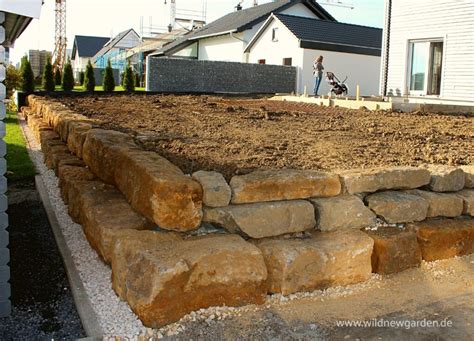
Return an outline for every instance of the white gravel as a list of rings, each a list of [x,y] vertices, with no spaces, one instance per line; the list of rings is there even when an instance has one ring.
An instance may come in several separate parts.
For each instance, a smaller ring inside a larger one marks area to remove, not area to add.
[[[157,330],[146,328],[132,311],[127,303],[120,300],[113,290],[111,284],[111,268],[102,262],[94,250],[90,247],[80,226],[72,221],[67,212],[67,206],[63,203],[58,186],[58,180],[53,171],[46,168],[43,161],[43,154],[32,133],[23,121],[20,121],[29,143],[31,157],[38,171],[42,177],[58,220],[61,230],[72,255],[73,259],[93,308],[107,340],[117,336],[130,339],[141,339],[149,337],[158,338],[177,335],[186,329],[185,324],[190,322],[203,321],[209,326],[216,322],[241,315],[248,312],[253,312],[284,304],[290,301],[302,299],[312,299],[322,301],[326,298],[335,297],[343,297],[367,290],[375,286],[380,286],[381,276],[375,274],[366,282],[344,287],[335,287],[324,290],[293,294],[286,296],[279,294],[269,295],[265,304],[260,306],[252,305],[241,307],[213,307],[193,312],[185,316],[179,321]],[[379,226],[386,225],[380,222]],[[306,237],[302,233],[301,238]],[[199,233],[208,232],[207,230]]]

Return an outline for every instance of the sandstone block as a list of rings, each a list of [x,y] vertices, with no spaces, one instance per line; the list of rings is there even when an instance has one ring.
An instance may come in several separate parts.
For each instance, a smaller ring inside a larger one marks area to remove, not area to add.
[[[44,144],[48,141],[54,141],[52,140],[59,141],[59,135],[53,131],[51,130],[45,130],[40,132],[40,137],[39,141],[41,145],[42,150],[43,148],[43,144]]]
[[[126,299],[126,294],[127,290],[126,279],[130,259],[136,256],[137,251],[155,250],[163,248],[166,249],[168,248],[167,244],[182,240],[179,234],[174,232],[163,232],[148,230],[139,230],[125,229],[123,230],[117,230],[111,239],[110,260],[112,267],[112,285],[119,297]]]
[[[122,239],[118,238],[114,250],[122,250],[112,256],[113,285],[121,297],[127,301],[132,309],[147,327],[157,328],[176,321],[192,311],[213,306],[238,306],[265,302],[267,271],[260,249],[236,235],[214,235],[187,239],[183,241],[170,241],[158,244],[153,249],[137,247],[133,242],[130,246],[121,244]],[[116,275],[118,271],[123,273]],[[127,264],[122,266],[117,264]]]
[[[69,130],[68,134],[67,143],[69,150],[80,158],[82,158],[82,153],[83,147],[88,131],[92,128],[92,124],[87,122],[81,121],[77,121],[69,124],[68,128]]]
[[[409,268],[420,266],[422,258],[420,248],[417,241],[417,233],[412,229],[403,229],[391,227],[380,227],[374,231],[371,230],[365,231],[374,241],[374,247],[372,255],[372,268],[373,272],[381,274],[388,274],[400,272]]]
[[[463,171],[465,175],[465,188],[474,188],[474,165],[467,165],[459,167],[463,170]]]
[[[428,167],[428,168],[431,173],[431,178],[430,182],[428,186],[432,191],[439,192],[452,192],[461,190],[464,188],[465,180],[465,176],[463,170],[460,168],[442,165],[432,165]]]
[[[130,149],[139,150],[129,135],[119,132],[100,129],[91,129],[87,134],[83,147],[82,154],[83,159],[93,173],[97,175],[104,182],[111,184],[115,184],[115,171],[118,165],[118,160],[122,149]]]
[[[461,215],[463,210],[463,199],[455,194],[447,193],[439,193],[420,190],[412,190],[406,192],[408,193],[420,196],[426,200],[429,204],[427,215],[427,217],[456,217]]]
[[[352,230],[324,232],[313,232],[311,238],[301,239],[269,239],[259,242],[258,246],[262,251],[268,271],[269,292],[274,293],[281,293],[285,295],[302,291],[312,291],[318,289],[324,289],[332,286],[345,285],[361,282],[370,278],[372,270],[371,265],[371,257],[373,245],[373,240],[361,231]]]
[[[374,193],[366,197],[366,200],[370,209],[390,223],[403,223],[424,220],[427,215],[429,204],[425,199],[419,196],[403,192],[391,191]]]
[[[83,180],[79,180],[75,181],[68,182],[68,200],[67,198],[68,206],[68,211],[69,215],[74,222],[81,224],[82,198],[90,193],[95,193],[99,191],[108,191],[113,190],[114,187],[106,184],[100,181],[92,180],[93,181]]]
[[[458,192],[455,194],[458,196],[463,200],[463,211],[462,213],[466,215],[474,216],[474,190],[470,190],[466,189]]]
[[[231,197],[231,190],[225,179],[222,174],[217,172],[203,171],[199,171],[192,174],[193,178],[200,183],[203,189],[203,204],[209,207],[221,207],[229,205]]]
[[[68,165],[61,165],[61,163],[58,167],[58,172],[60,192],[64,202],[67,204],[69,199],[68,194],[69,188],[72,182],[77,181],[91,181],[96,179],[95,175],[86,168],[84,167],[80,167]]]
[[[427,261],[450,258],[470,254],[474,252],[474,219],[441,219],[437,220],[431,219],[426,221],[418,223],[414,223],[413,226],[417,231],[417,237],[421,250],[423,259]]]
[[[184,176],[181,170],[164,158],[155,153],[138,150],[131,150],[123,149],[119,153],[120,157],[116,160],[115,179],[118,188],[122,191],[134,208],[164,229],[179,231],[190,231],[198,228],[202,218],[202,189],[199,183],[188,176]]]
[[[155,227],[151,222],[141,215],[135,212],[122,194],[112,186],[104,186],[100,187],[93,187],[79,192],[80,210],[79,215],[83,230],[90,244],[104,260],[106,263],[110,263],[114,239],[124,230],[138,230],[151,229]]]
[[[344,189],[347,193],[352,194],[368,192],[375,192],[380,190],[399,189],[414,189],[426,185],[430,182],[430,173],[425,169],[413,167],[393,167],[389,168],[378,168],[363,170],[355,170],[341,172],[340,176],[344,185]]]
[[[374,213],[364,205],[361,199],[354,195],[342,195],[337,197],[312,199],[310,201],[314,204],[316,211],[318,226],[321,231],[328,231],[340,229],[349,229],[354,228],[359,229],[363,227],[371,226],[375,223],[376,217]]]
[[[235,205],[219,208],[204,208],[204,214],[203,221],[216,224],[226,229],[232,233],[239,233],[252,238],[262,238],[303,231],[313,228],[316,224],[315,217],[314,208],[309,202],[302,200],[297,200],[293,201],[288,201]]]
[[[229,183],[232,190],[232,198],[231,202],[235,204],[297,199],[301,199],[315,197],[327,197],[339,195],[341,188],[339,176],[317,171],[296,170],[288,169],[285,170],[257,171],[246,175],[238,176],[234,176]]]
[[[80,159],[73,155],[68,152],[66,153],[53,153],[51,157],[51,160],[52,168],[57,176],[58,174],[58,168],[60,164],[67,165],[83,165],[83,163]]]
[[[44,161],[47,167],[51,169],[55,169],[55,163],[56,163],[58,159],[57,155],[55,158],[55,155],[59,154],[63,157],[67,157],[67,156],[71,155],[66,145],[62,144],[56,144],[56,142],[52,141],[51,142],[47,144],[49,145],[44,153]]]

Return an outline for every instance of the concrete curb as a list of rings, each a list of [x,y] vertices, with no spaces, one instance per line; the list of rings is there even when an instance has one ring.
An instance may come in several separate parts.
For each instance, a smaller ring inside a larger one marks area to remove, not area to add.
[[[47,215],[55,239],[63,261],[73,297],[81,322],[87,336],[94,339],[97,338],[101,339],[104,333],[98,321],[98,316],[93,309],[84,287],[77,269],[75,265],[71,254],[60,228],[56,213],[50,201],[49,196],[41,175],[35,175],[35,183],[39,196]],[[19,123],[28,148],[29,159],[33,159],[31,153],[31,147],[28,139],[24,131],[25,127],[25,122],[20,120]]]

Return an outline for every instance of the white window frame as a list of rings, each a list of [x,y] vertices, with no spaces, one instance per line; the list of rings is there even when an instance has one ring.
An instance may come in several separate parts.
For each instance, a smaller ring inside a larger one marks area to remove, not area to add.
[[[406,71],[406,75],[405,86],[407,90],[407,94],[411,96],[421,96],[438,98],[442,96],[443,90],[444,77],[446,48],[446,41],[445,37],[435,37],[437,38],[415,39],[411,39],[407,40],[407,50]],[[424,90],[411,90],[411,77],[412,67],[413,45],[411,45],[415,43],[430,43],[430,47],[428,53],[428,61],[425,69]],[[440,95],[428,95],[428,83],[430,76],[431,54],[429,53],[431,50],[431,43],[438,42],[443,43],[442,67],[440,87]]]

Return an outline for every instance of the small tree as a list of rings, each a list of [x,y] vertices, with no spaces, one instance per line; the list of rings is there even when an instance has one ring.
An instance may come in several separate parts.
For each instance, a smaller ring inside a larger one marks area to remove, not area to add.
[[[129,92],[133,92],[135,89],[135,82],[133,72],[131,67],[129,63],[125,69],[125,70],[123,78],[123,86],[125,91]]]
[[[21,91],[25,92],[26,93],[30,93],[34,92],[35,88],[34,81],[34,75],[32,70],[31,65],[26,55],[21,60],[21,66],[20,70],[21,74]]]
[[[135,77],[135,86],[138,87],[140,86],[140,74],[138,73],[134,73]]]
[[[13,92],[13,90],[18,89],[20,88],[22,79],[20,71],[11,64],[7,66],[5,84],[7,92],[7,96],[8,98],[12,96]]]
[[[70,61],[69,59],[63,69],[62,85],[62,89],[65,91],[69,91],[73,90],[74,86],[74,78],[72,68]]]
[[[84,79],[84,87],[87,91],[92,92],[95,90],[95,79],[93,67],[89,59],[88,65],[87,63]]]
[[[56,67],[54,76],[55,78],[55,85],[61,85],[62,83],[62,75],[60,70],[59,67]]]
[[[48,58],[46,63],[44,67],[42,79],[42,86],[43,90],[48,91],[54,91],[55,89],[55,84],[54,80],[53,67],[51,63],[51,60]]]
[[[84,85],[84,81],[85,75],[84,71],[80,71],[79,76],[79,82],[82,87]]]
[[[113,92],[115,88],[115,81],[113,73],[113,70],[109,59],[107,65],[105,69],[103,81],[103,90],[106,92]]]

